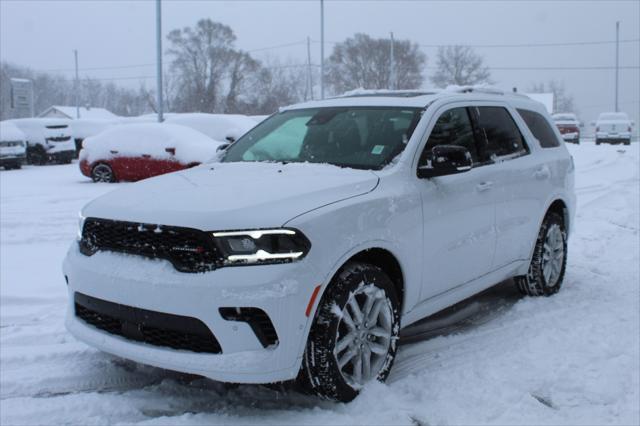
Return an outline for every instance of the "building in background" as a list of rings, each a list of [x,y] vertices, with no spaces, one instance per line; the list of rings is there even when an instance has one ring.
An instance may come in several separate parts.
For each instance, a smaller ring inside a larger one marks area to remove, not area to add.
[[[59,118],[74,119],[78,118],[76,112],[76,106],[51,106],[39,115],[39,117],[46,118]],[[81,119],[92,119],[109,120],[118,118],[118,116],[103,108],[95,108],[86,106],[88,107],[79,107],[79,114]]]

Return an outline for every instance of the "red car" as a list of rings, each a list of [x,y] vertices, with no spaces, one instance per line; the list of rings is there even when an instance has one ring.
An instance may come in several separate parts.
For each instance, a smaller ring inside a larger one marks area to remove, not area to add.
[[[552,115],[552,117],[561,134],[564,141],[579,144],[580,142],[580,123],[578,119],[575,114],[569,113],[560,113]]]
[[[175,124],[141,123],[119,125],[84,140],[79,163],[81,172],[95,182],[135,181],[192,167],[216,158],[217,149],[222,143],[214,140],[193,129]]]

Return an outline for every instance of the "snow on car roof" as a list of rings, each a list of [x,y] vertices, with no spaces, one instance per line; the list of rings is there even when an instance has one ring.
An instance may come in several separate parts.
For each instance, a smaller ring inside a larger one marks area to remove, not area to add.
[[[83,143],[83,148],[80,159],[90,162],[112,158],[116,156],[132,156],[149,155],[154,158],[161,159],[174,159],[186,164],[196,162],[200,163],[212,160],[216,157],[217,149],[221,143],[191,128],[176,124],[166,123],[135,123],[127,125],[112,127],[97,135],[87,138]],[[166,148],[174,148],[175,154],[168,152]]]
[[[225,141],[228,136],[237,139],[251,129],[257,125],[256,121],[248,116],[236,114],[219,114],[197,113],[188,113],[184,114],[176,114],[171,116],[166,119],[166,123],[172,123],[181,125],[195,129],[216,140],[221,141]]]
[[[0,124],[0,141],[24,141],[26,138],[24,133],[14,124],[10,122],[6,121],[2,121]]]
[[[358,106],[424,108],[436,99],[447,97],[458,97],[468,99],[517,99],[521,102],[536,102],[524,95],[488,86],[450,86],[443,90],[429,91],[418,91],[408,90],[402,91],[380,90],[366,90],[360,89],[348,92],[340,96],[323,100],[309,101],[281,108],[281,111],[299,109],[330,107],[353,107]]]

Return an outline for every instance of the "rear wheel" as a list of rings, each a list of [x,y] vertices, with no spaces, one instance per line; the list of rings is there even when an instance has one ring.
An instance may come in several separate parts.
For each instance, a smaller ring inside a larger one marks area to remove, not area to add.
[[[99,163],[93,167],[91,174],[92,180],[95,182],[103,182],[108,183],[115,182],[115,175],[112,168],[107,164],[103,163]]]
[[[47,162],[47,156],[46,151],[42,145],[37,145],[32,147],[31,146],[27,148],[27,159],[28,163],[36,165],[45,165]]]
[[[600,145],[601,142],[597,139],[595,141],[596,145]]]
[[[319,305],[305,350],[299,381],[308,390],[320,396],[333,400],[345,402],[351,401],[368,382],[375,380],[383,381],[387,378],[395,356],[399,329],[399,302],[391,279],[379,268],[370,264],[350,263],[332,280]]]
[[[516,277],[515,282],[521,293],[530,296],[548,296],[557,293],[561,287],[566,269],[567,236],[562,216],[555,212],[549,212],[542,223],[536,243],[531,263],[527,275]]]
[[[624,145],[630,145],[631,141],[629,138],[628,140],[626,140],[624,141]]]

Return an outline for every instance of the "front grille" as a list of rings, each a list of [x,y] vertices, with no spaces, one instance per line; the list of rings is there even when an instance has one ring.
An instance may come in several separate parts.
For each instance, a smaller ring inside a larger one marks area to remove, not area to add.
[[[65,136],[63,137],[53,137],[47,138],[47,141],[56,142],[65,142],[70,140],[72,138],[69,136]]]
[[[204,232],[195,229],[92,218],[86,218],[79,247],[82,253],[89,256],[99,251],[111,251],[143,256],[150,258],[159,258],[169,260],[176,269],[182,272],[207,272],[222,266],[222,260],[218,254],[210,236]]]
[[[79,293],[75,293],[75,315],[84,322],[108,333],[157,346],[169,347],[175,349],[218,354],[222,352],[218,341],[205,324],[201,321],[195,318],[157,312],[114,303],[99,299]]]

